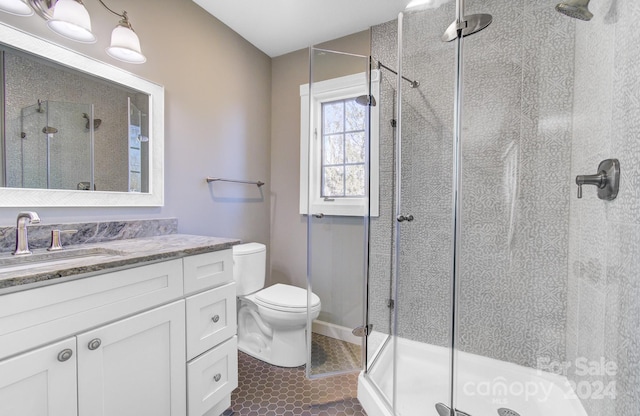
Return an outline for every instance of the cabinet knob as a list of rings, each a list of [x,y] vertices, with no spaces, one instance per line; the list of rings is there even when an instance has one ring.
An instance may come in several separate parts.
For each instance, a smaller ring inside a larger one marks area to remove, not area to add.
[[[73,353],[74,352],[70,349],[64,349],[59,353],[57,357],[58,361],[63,362],[67,361],[68,360],[72,357]]]
[[[101,341],[99,338],[95,338],[88,343],[88,346],[89,350],[95,350],[100,347],[101,343]]]
[[[214,323],[217,323],[220,319],[219,315],[216,315],[211,318]]]
[[[215,378],[213,378],[215,382],[216,382],[220,381],[221,377],[221,375],[222,374],[218,373],[213,377]]]

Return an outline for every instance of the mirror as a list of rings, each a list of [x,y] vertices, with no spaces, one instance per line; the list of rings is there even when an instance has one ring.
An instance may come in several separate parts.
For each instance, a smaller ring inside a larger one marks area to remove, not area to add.
[[[117,68],[40,39],[0,23],[0,60],[4,82],[1,87],[3,99],[2,151],[0,157],[0,206],[163,206],[163,132],[164,88]]]

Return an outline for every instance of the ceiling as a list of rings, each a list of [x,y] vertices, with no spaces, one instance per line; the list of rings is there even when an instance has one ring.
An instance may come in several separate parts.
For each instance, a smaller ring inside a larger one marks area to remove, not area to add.
[[[409,2],[409,0],[192,0],[269,56],[274,57],[319,43],[361,31],[373,26],[396,18]]]

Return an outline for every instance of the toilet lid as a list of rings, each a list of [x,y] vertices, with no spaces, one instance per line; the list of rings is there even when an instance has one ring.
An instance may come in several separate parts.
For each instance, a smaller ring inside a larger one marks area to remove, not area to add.
[[[307,305],[307,290],[294,286],[282,284],[276,284],[274,285],[262,290],[255,294],[255,299],[269,305],[272,305],[278,307],[295,308],[306,309]],[[318,296],[312,293],[311,300],[312,304],[312,308],[317,306],[320,304],[320,300]]]

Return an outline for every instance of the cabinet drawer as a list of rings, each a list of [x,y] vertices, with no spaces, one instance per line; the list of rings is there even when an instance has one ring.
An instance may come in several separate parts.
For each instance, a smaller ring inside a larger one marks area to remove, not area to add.
[[[215,406],[237,387],[238,383],[237,337],[235,336],[224,343],[190,362],[187,366],[188,394],[188,416],[201,416]]]
[[[105,323],[178,298],[183,297],[182,272],[182,261],[178,259],[170,261],[137,267],[80,279],[0,296],[0,358],[21,352]]]
[[[236,286],[234,282],[187,298],[186,303],[187,331],[187,359],[190,360],[236,334]]]
[[[222,250],[203,254],[186,257],[183,259],[184,269],[184,290],[185,294],[191,294],[208,288],[212,288],[233,281],[233,274],[232,267],[233,261],[232,254],[232,250]]]

